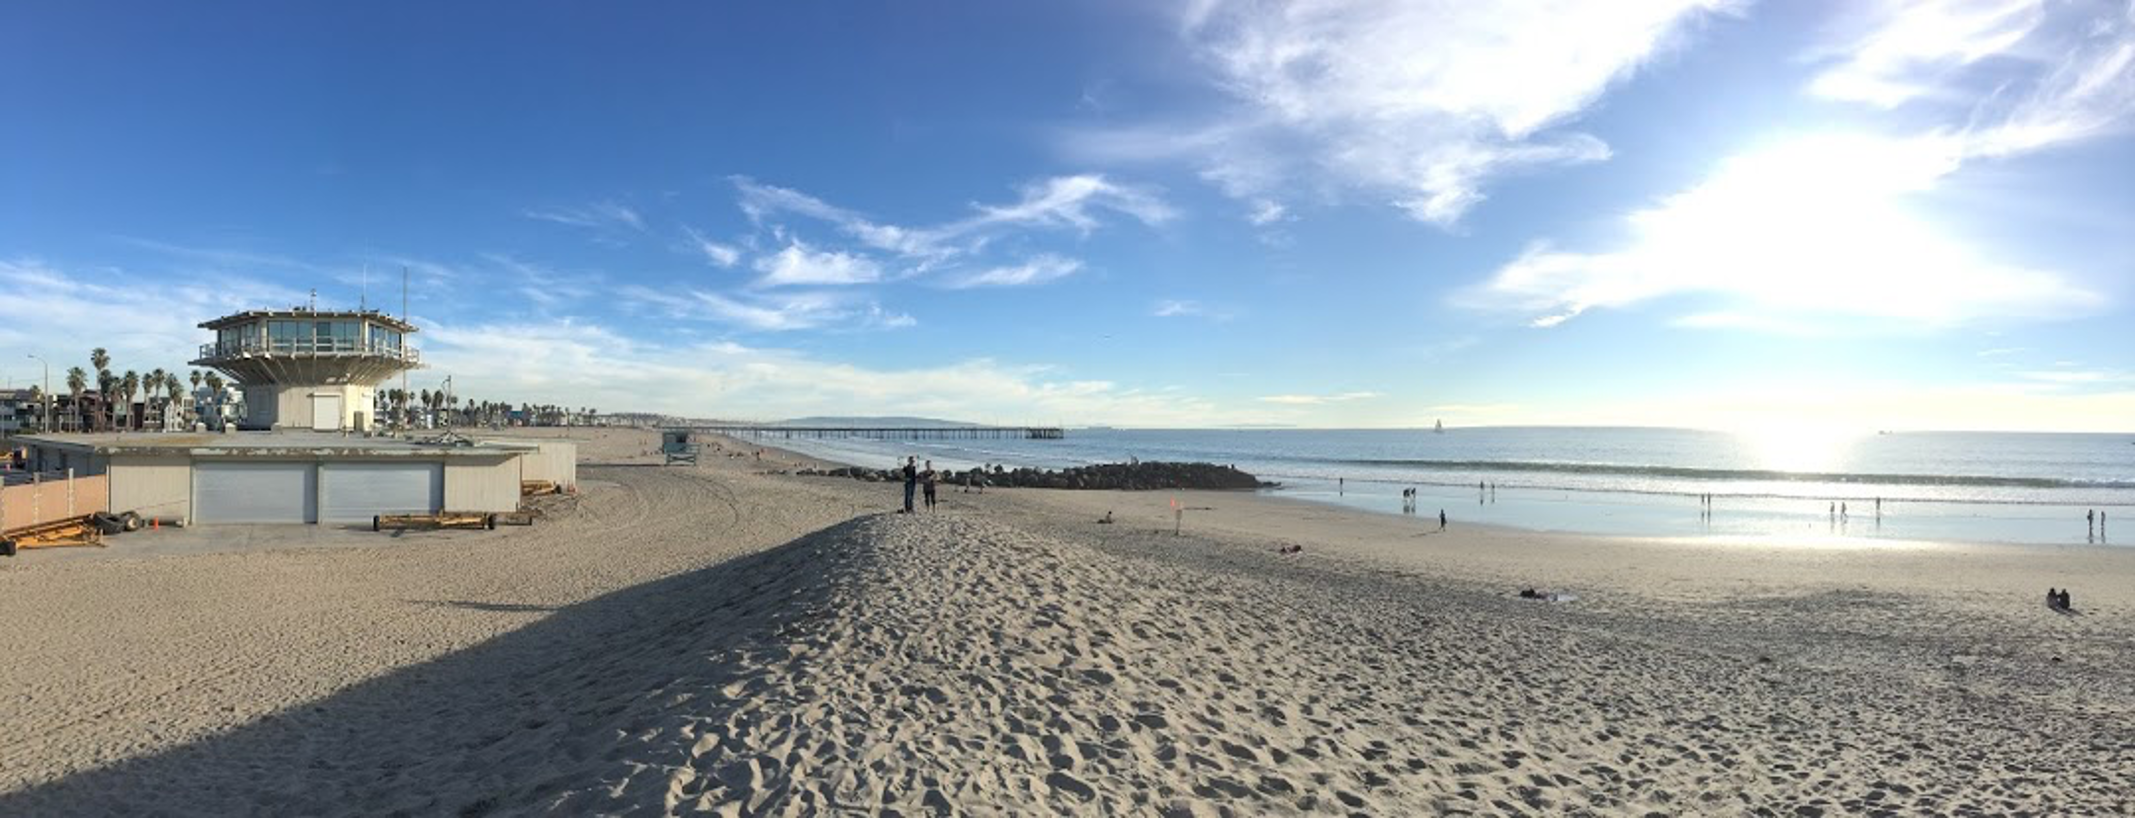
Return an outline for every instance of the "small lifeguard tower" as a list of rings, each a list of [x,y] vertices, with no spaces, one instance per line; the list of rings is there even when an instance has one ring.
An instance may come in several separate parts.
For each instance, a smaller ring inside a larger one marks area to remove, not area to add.
[[[693,465],[697,464],[702,445],[692,439],[692,433],[688,430],[672,429],[663,431],[661,451],[665,456],[665,465],[673,465],[678,463]]]
[[[283,311],[246,311],[203,322],[198,326],[216,332],[216,341],[203,345],[192,365],[213,368],[229,376],[243,388],[245,412],[237,425],[246,430],[362,431],[377,423],[371,415],[377,386],[398,373],[421,366],[417,350],[407,343],[416,326],[373,310],[327,311],[301,307]]]

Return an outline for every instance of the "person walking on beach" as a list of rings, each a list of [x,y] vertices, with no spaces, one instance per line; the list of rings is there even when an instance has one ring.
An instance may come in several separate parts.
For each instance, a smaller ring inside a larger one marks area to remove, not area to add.
[[[937,490],[938,474],[929,459],[920,475],[923,490],[925,507],[930,512],[935,509],[937,501]]]
[[[1447,517],[1445,511],[1441,508],[1439,515],[1440,531],[1446,530],[1447,526]]]
[[[914,504],[918,478],[918,472],[916,464],[916,456],[908,456],[907,462],[901,469],[904,482],[903,505],[902,513],[914,513]]]

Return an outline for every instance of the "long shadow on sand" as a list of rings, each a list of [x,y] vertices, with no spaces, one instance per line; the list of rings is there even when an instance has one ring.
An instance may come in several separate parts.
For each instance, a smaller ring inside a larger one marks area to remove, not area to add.
[[[362,683],[321,700],[301,704],[226,733],[0,796],[0,815],[185,814],[217,815],[418,814],[516,814],[551,807],[582,813],[593,804],[558,798],[568,792],[597,788],[599,808],[613,809],[612,791],[628,778],[627,803],[659,809],[665,773],[633,763],[686,764],[689,740],[677,734],[676,701],[689,700],[689,715],[715,715],[727,706],[718,692],[741,672],[736,657],[770,647],[779,628],[819,608],[834,580],[821,546],[857,522],[847,522],[750,556],[603,595],[472,647]],[[510,602],[453,601],[453,605],[521,610]],[[145,729],[145,725],[111,723],[114,735]]]

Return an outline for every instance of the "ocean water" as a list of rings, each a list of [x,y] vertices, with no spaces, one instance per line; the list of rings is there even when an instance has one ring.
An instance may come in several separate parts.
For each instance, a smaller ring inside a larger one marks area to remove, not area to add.
[[[1762,435],[1650,428],[1494,427],[1432,430],[1070,430],[1064,440],[967,440],[769,439],[765,442],[838,462],[885,468],[912,454],[954,470],[987,464],[1052,468],[1133,459],[1225,463],[1282,484],[1273,494],[1402,514],[1401,489],[1418,489],[1417,515],[1434,519],[1441,508],[1456,521],[1586,533],[1656,536],[1812,536],[1872,540],[1921,539],[2080,544],[2112,541],[2111,520],[2125,519],[2128,542],[2135,543],[2135,434],[1910,432],[1846,435],[1778,431]],[[2104,532],[2084,518],[2092,510],[2107,515]]]

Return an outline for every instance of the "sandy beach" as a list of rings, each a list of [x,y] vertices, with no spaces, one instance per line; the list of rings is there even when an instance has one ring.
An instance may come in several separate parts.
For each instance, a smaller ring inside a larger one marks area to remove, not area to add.
[[[280,549],[254,535],[231,549],[127,557],[131,534],[104,549],[33,552],[0,565],[0,814],[903,814],[2131,814],[2135,803],[2135,550],[1874,542],[1649,540],[1555,535],[1359,512],[1249,494],[945,489],[935,514],[894,515],[895,485],[787,475],[793,455],[708,456],[701,467],[658,467],[653,433],[617,429],[579,431],[582,495],[532,529],[345,538]],[[2074,614],[2046,610],[2047,587],[2072,588]],[[1527,587],[1575,596],[1555,603],[1517,597]],[[1175,537],[1171,499],[1187,507]]]

